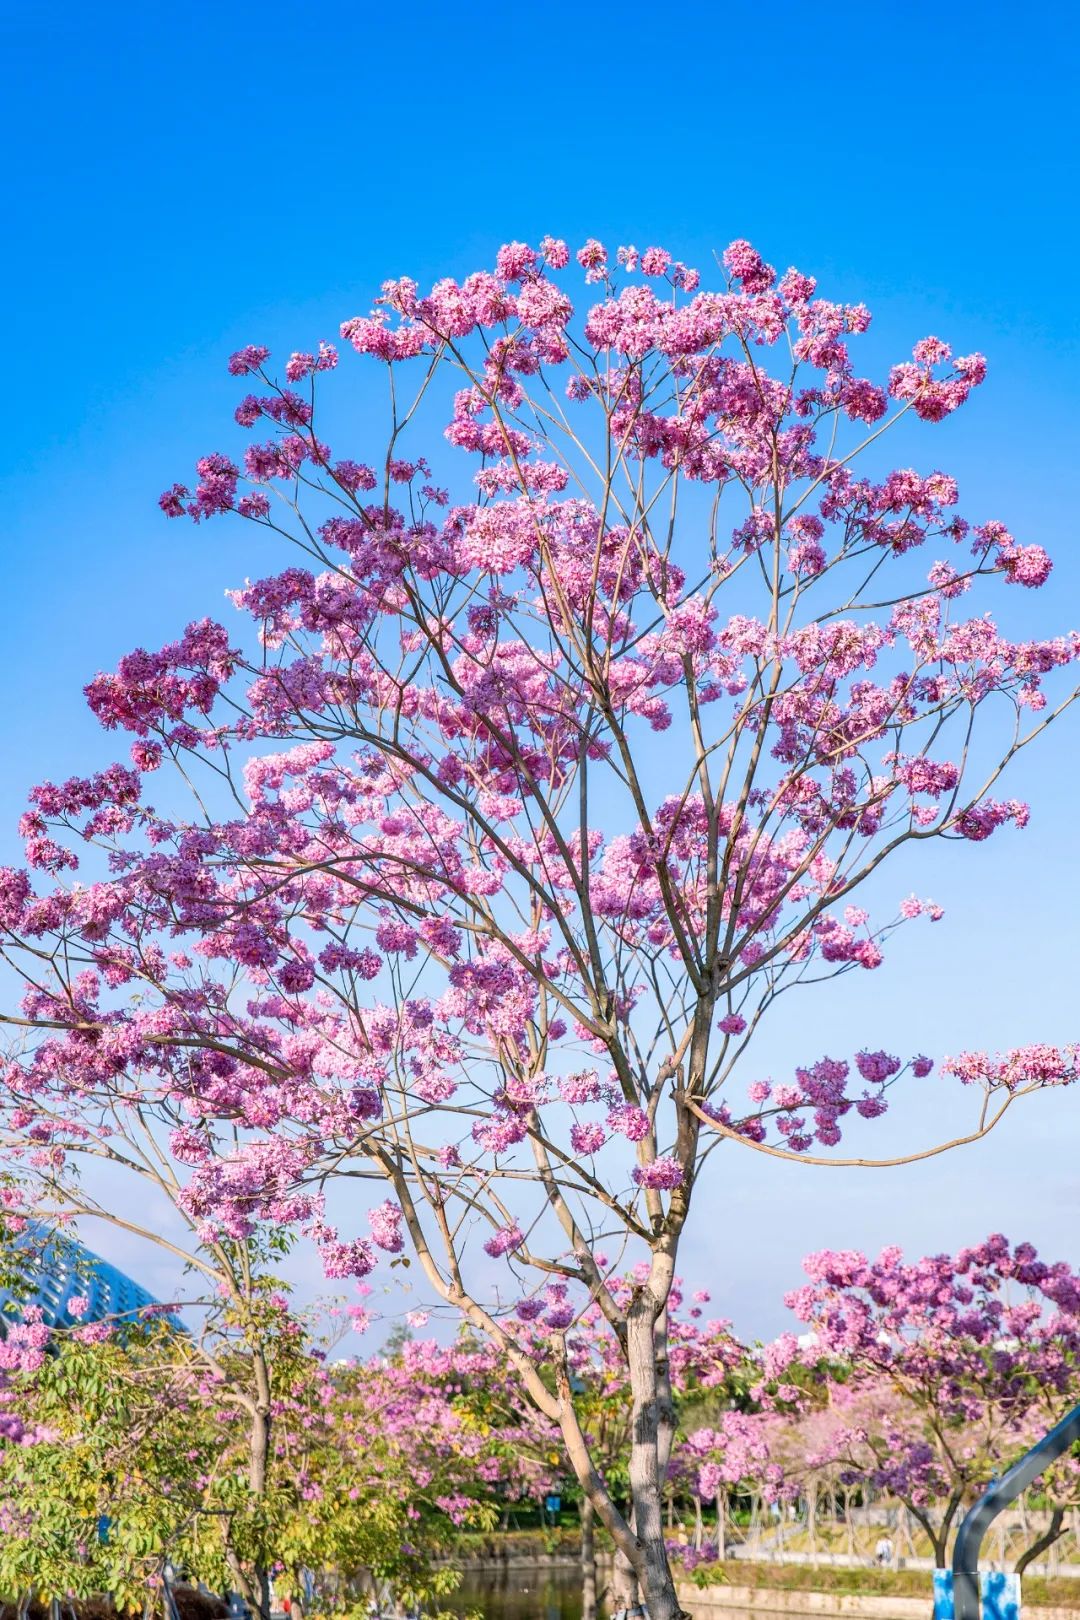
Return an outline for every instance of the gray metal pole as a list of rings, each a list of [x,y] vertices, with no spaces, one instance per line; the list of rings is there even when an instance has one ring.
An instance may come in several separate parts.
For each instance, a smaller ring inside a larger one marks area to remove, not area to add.
[[[953,1591],[955,1620],[980,1620],[981,1610],[978,1564],[982,1542],[994,1519],[1059,1457],[1080,1440],[1080,1406],[1078,1406],[991,1486],[964,1518],[957,1533],[953,1554]]]

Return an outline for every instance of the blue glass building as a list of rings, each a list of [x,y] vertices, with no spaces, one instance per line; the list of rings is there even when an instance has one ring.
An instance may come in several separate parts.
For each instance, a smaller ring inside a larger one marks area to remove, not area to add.
[[[36,1224],[29,1226],[16,1242],[25,1256],[25,1266],[20,1266],[25,1285],[19,1295],[0,1287],[0,1332],[3,1319],[18,1316],[27,1305],[40,1306],[46,1325],[64,1328],[81,1323],[134,1320],[145,1307],[159,1305],[152,1295],[140,1285],[72,1237],[55,1234]],[[73,1296],[88,1300],[88,1308],[76,1318],[68,1307]],[[170,1314],[169,1324],[182,1332],[182,1324]]]

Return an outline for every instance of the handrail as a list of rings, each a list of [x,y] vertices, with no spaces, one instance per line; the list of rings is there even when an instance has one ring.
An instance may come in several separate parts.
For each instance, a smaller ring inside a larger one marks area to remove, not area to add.
[[[953,1551],[953,1590],[954,1620],[981,1620],[981,1603],[978,1572],[979,1556],[983,1540],[994,1519],[1058,1458],[1080,1439],[1080,1405],[1051,1430],[999,1479],[994,1482],[965,1517],[958,1530]]]

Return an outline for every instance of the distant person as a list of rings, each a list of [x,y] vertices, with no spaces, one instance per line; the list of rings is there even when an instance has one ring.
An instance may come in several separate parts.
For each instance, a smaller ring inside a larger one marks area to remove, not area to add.
[[[875,1550],[875,1559],[878,1567],[890,1567],[893,1559],[893,1543],[887,1535],[883,1535],[877,1542]]]

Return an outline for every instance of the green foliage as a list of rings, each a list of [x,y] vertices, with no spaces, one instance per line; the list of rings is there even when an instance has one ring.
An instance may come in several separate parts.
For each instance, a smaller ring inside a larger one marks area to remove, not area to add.
[[[407,1601],[435,1604],[457,1581],[451,1567],[432,1568],[434,1554],[443,1550],[453,1527],[414,1487],[405,1450],[379,1431],[350,1392],[336,1387],[277,1291],[257,1285],[223,1311],[212,1349],[164,1326],[126,1331],[122,1340],[85,1328],[62,1337],[38,1370],[16,1374],[16,1408],[34,1443],[0,1447],[0,1598],[33,1591],[41,1598],[110,1595],[121,1613],[140,1613],[166,1559],[219,1592],[240,1588],[257,1599],[264,1574],[276,1570],[280,1590],[298,1590],[300,1568],[332,1569],[347,1577],[369,1569]],[[254,1396],[260,1386],[260,1368],[269,1380],[272,1417],[263,1479],[253,1474]],[[476,1519],[481,1527],[493,1522],[489,1508]]]
[[[18,1240],[18,1234],[12,1230],[10,1218],[0,1206],[0,1290],[5,1290],[17,1298],[26,1296],[27,1284],[28,1257],[25,1244]],[[13,1185],[10,1176],[0,1174],[0,1192]],[[2,1333],[2,1319],[0,1319],[0,1333]]]
[[[209,1465],[211,1438],[195,1407],[183,1414],[182,1439],[177,1399],[168,1397],[168,1347],[147,1337],[127,1346],[70,1340],[34,1374],[26,1376],[21,1415],[36,1436],[35,1443],[5,1448],[0,1455],[0,1495],[7,1504],[9,1530],[0,1540],[0,1592],[11,1595],[34,1590],[46,1599],[68,1593],[80,1597],[112,1592],[120,1610],[142,1608],[148,1579],[157,1572],[164,1557],[201,1541],[199,1471]],[[98,1527],[105,1516],[112,1521],[104,1537]]]

